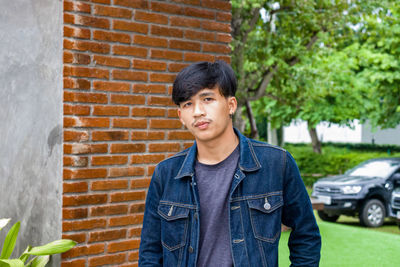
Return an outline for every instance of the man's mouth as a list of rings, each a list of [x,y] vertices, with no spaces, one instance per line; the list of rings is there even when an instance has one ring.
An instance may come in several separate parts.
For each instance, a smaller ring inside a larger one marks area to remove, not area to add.
[[[200,129],[206,129],[208,126],[210,122],[211,121],[199,121],[195,123],[194,122],[194,127],[196,127]]]

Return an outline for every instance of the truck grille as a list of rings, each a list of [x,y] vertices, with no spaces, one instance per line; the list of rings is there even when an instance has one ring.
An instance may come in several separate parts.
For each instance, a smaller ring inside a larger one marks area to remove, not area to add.
[[[338,188],[331,187],[327,186],[316,186],[315,188],[315,192],[319,194],[330,195],[336,195],[341,194],[341,190]]]
[[[400,208],[400,197],[395,197],[393,200],[393,206],[397,208]]]

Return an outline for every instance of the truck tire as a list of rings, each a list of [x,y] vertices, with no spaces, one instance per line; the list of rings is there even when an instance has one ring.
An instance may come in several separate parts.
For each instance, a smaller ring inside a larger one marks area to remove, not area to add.
[[[359,215],[360,223],[365,226],[370,227],[378,227],[382,225],[384,221],[386,214],[386,213],[384,205],[380,200],[376,199],[370,199],[365,202],[360,211]]]
[[[341,215],[330,215],[321,210],[318,210],[317,212],[319,217],[320,217],[321,220],[329,222],[336,222],[340,216]]]

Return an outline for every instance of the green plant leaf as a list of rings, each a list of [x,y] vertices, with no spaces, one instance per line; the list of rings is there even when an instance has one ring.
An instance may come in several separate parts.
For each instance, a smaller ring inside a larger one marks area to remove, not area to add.
[[[28,247],[26,249],[19,258],[19,259],[25,263],[28,258],[29,258],[29,254],[26,253],[29,252],[32,247],[28,245]]]
[[[47,266],[45,265],[49,262],[50,256],[48,255],[44,256],[39,256],[34,259],[31,264],[31,267],[42,267]]]
[[[5,226],[6,226],[11,219],[12,218],[7,218],[5,219],[0,219],[0,230]]]
[[[13,259],[9,260],[7,259],[4,259],[0,260],[0,267],[24,267],[24,263],[21,260],[17,259]]]
[[[48,255],[62,253],[67,251],[76,245],[76,242],[72,240],[66,239],[61,239],[63,240],[58,240],[54,241],[42,246],[34,247],[26,254],[35,255]]]
[[[11,255],[14,249],[16,242],[20,226],[20,222],[18,221],[19,222],[15,223],[9,231],[6,237],[3,245],[2,252],[0,256],[0,259],[8,259]]]

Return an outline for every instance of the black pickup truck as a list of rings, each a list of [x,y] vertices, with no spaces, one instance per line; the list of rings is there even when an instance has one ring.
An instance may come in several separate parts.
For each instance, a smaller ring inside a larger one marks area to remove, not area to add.
[[[377,227],[383,224],[385,217],[400,217],[400,158],[380,158],[366,161],[349,170],[342,175],[324,178],[319,179],[313,186],[312,198],[313,197],[324,203],[324,209],[317,212],[321,220],[333,222],[337,220],[340,215],[358,216],[361,224],[370,227]]]

